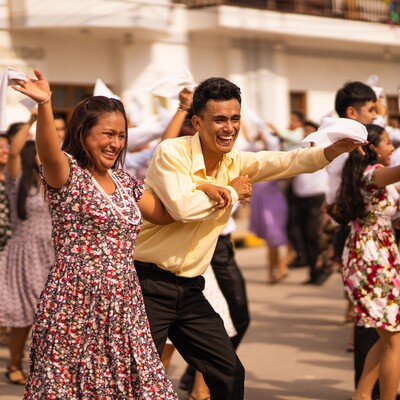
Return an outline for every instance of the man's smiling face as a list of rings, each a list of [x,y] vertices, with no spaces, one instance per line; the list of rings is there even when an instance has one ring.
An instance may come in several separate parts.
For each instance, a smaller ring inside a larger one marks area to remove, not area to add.
[[[222,155],[231,151],[238,136],[240,128],[240,103],[235,99],[224,101],[209,100],[203,113],[202,116],[195,115],[192,120],[194,126],[199,133],[203,151],[203,153],[222,156]]]

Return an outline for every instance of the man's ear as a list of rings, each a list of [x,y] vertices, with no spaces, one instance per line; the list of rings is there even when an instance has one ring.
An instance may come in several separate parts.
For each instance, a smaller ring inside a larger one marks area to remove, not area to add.
[[[358,114],[357,110],[354,107],[350,106],[346,108],[346,114],[347,118],[352,119],[356,119],[356,118]]]
[[[197,115],[193,115],[191,119],[192,124],[194,128],[198,131],[201,124],[201,118],[198,116]]]

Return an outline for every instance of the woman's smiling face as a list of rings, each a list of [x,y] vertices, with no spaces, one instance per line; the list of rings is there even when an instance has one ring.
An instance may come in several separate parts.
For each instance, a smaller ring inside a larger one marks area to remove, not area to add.
[[[126,136],[125,127],[125,120],[122,114],[118,112],[111,112],[103,115],[99,120],[90,130],[85,140],[86,146],[93,160],[95,171],[99,173],[104,173],[109,169],[113,167],[118,157],[125,145]]]

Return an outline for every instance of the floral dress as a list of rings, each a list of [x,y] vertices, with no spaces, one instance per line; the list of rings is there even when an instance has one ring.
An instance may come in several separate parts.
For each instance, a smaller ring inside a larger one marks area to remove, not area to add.
[[[6,192],[6,188],[4,180],[0,180],[0,251],[2,251],[7,241],[11,235],[11,230],[10,213],[8,197]]]
[[[356,321],[358,325],[367,327],[380,328],[394,332],[400,331],[400,315],[399,311],[400,299],[400,257],[393,230],[391,220],[397,209],[392,197],[388,193],[387,188],[378,188],[374,180],[374,170],[384,167],[379,164],[367,167],[361,180],[361,189],[367,209],[368,214],[364,219],[353,221],[351,225],[351,231],[347,240],[342,258],[343,262],[343,276],[346,292],[354,302],[356,313]]]
[[[23,220],[19,218],[17,208],[18,190],[22,174],[14,178],[7,178],[7,191],[10,204],[10,214],[12,229],[12,234],[0,255],[0,326],[15,327],[27,327],[32,325],[38,300],[47,279],[51,265],[54,261],[54,251],[51,236],[51,222],[49,210],[41,188],[34,186],[30,188],[26,201],[27,219]]]
[[[70,176],[68,182],[59,189],[52,189],[45,184],[53,225],[53,240],[56,257],[43,292],[40,298],[33,328],[28,380],[23,399],[91,400],[178,399],[166,375],[151,336],[140,287],[133,262],[135,242],[142,225],[142,217],[135,203],[142,195],[143,184],[121,169],[113,172],[122,190],[117,190],[106,198],[96,187],[89,172],[79,167],[74,159],[70,156]]]

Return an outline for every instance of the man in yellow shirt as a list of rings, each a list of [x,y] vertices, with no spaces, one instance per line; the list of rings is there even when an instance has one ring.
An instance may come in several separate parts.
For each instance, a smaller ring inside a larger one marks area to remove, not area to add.
[[[202,373],[214,400],[241,400],[244,395],[244,369],[224,328],[223,323],[202,294],[205,279],[201,276],[210,263],[218,238],[230,216],[230,209],[215,209],[215,202],[204,193],[196,188],[204,184],[212,184],[227,187],[230,191],[233,203],[238,201],[238,192],[229,184],[237,177],[247,175],[252,182],[289,177],[300,173],[313,172],[322,168],[340,154],[353,150],[356,146],[351,140],[341,140],[324,149],[320,148],[299,149],[288,152],[261,151],[256,153],[239,151],[233,147],[240,131],[241,91],[234,83],[222,78],[208,78],[195,89],[192,105],[193,112],[192,123],[197,132],[193,137],[184,137],[162,141],[156,150],[145,179],[146,187],[158,196],[176,222],[169,225],[155,225],[146,221],[137,241],[135,253],[135,264],[142,288],[147,313],[153,338],[160,354],[168,336],[180,353],[191,366]]]

